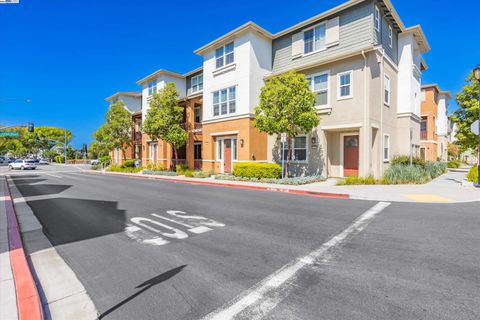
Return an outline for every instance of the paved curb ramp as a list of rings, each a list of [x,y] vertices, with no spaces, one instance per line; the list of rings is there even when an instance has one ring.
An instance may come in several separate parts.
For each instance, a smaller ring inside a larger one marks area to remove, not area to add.
[[[4,199],[13,199],[10,203],[12,215],[18,219],[17,235],[24,262],[22,266],[21,280],[28,283],[27,299],[19,300],[18,296],[27,289],[16,287],[18,316],[14,315],[13,308],[10,301],[8,301],[9,307],[5,312],[9,311],[9,317],[3,312],[4,300],[0,305],[0,319],[55,319],[93,320],[98,318],[98,313],[91,299],[83,286],[74,273],[60,256],[44,234],[41,225],[12,181],[6,177],[1,182],[5,195]],[[2,283],[1,300],[5,296],[3,290],[4,285]],[[2,253],[1,270],[5,263]],[[16,267],[11,258],[12,269]],[[22,246],[21,237],[23,239],[24,251]],[[27,258],[31,264],[28,268]],[[16,285],[15,272],[13,272]],[[24,310],[28,310],[25,314]]]

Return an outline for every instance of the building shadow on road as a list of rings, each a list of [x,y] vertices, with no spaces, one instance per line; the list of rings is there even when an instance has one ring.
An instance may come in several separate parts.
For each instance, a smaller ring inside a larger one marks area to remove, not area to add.
[[[144,292],[156,285],[166,281],[182,271],[187,265],[183,265],[178,267],[177,267],[161,274],[144,282],[136,287],[137,289],[142,288],[142,289],[118,303],[114,306],[102,313],[97,319],[102,319],[122,306],[135,298]]]

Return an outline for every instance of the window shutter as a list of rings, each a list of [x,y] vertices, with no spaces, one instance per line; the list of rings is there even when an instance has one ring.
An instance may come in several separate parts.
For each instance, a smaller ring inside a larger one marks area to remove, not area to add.
[[[335,18],[328,20],[326,24],[326,48],[331,47],[339,44],[339,17],[335,17]]]
[[[292,35],[292,58],[296,58],[302,56],[304,49],[304,43],[303,36],[303,32],[299,32],[297,33]]]

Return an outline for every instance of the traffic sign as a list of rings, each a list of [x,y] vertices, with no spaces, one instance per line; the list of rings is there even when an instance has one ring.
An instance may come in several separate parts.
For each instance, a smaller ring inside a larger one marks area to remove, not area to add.
[[[19,137],[19,133],[17,132],[0,132],[0,137]]]
[[[479,129],[479,120],[476,120],[471,126],[471,132],[477,135],[479,135],[480,134]]]
[[[60,142],[54,141],[48,141],[48,145],[55,145],[59,143]]]
[[[281,142],[284,143],[287,141],[287,133],[281,133]]]

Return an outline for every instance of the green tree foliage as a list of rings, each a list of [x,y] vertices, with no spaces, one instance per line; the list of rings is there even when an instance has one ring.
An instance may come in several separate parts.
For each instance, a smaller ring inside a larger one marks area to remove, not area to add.
[[[479,104],[478,97],[479,91],[478,86],[478,82],[474,77],[472,72],[468,77],[462,91],[457,94],[456,99],[459,108],[452,113],[451,120],[455,122],[457,126],[456,143],[460,148],[462,152],[468,149],[476,149],[478,142],[478,136],[477,136],[471,132],[470,128],[473,122],[479,118]]]
[[[288,138],[287,166],[287,173],[289,163],[292,158],[292,140],[299,135],[309,132],[318,125],[320,120],[315,107],[315,103],[316,93],[312,92],[308,82],[303,74],[291,70],[287,73],[275,76],[267,80],[265,86],[261,89],[259,105],[255,109],[255,119],[254,124],[260,131],[265,132],[271,135],[276,134],[286,133]]]
[[[178,149],[185,145],[188,137],[187,133],[182,126],[182,124],[184,117],[184,108],[178,105],[178,99],[179,95],[174,83],[169,83],[157,93],[153,95],[150,101],[150,107],[147,112],[145,120],[143,124],[143,131],[149,135],[152,140],[156,140],[160,139],[172,145],[175,159],[175,166],[178,161]]]
[[[131,134],[132,126],[132,115],[125,107],[125,103],[121,100],[111,105],[105,116],[105,123],[94,133],[94,137],[99,146],[102,151],[106,149],[110,150],[115,149],[121,149],[125,161],[126,158],[126,150],[128,147],[132,147],[132,138]]]
[[[89,154],[89,158],[92,159],[98,159],[104,156],[108,156],[110,151],[110,150],[107,145],[104,144],[97,140],[98,141],[93,141],[90,145],[89,150],[88,148]]]

